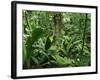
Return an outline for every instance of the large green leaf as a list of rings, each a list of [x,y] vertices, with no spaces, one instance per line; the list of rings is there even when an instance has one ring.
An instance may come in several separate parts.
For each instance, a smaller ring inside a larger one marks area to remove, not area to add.
[[[32,32],[32,41],[33,43],[40,38],[43,34],[43,30],[40,28],[35,28]]]
[[[62,57],[58,55],[54,55],[53,57],[57,62],[58,64],[63,65],[71,65],[73,62],[74,61],[66,57]]]
[[[45,46],[45,50],[47,50],[51,47],[51,43],[52,45],[49,35],[46,40]]]
[[[32,50],[33,50],[32,46],[36,40],[37,41],[43,34],[43,30],[41,28],[37,28],[33,30],[31,34],[33,34],[27,38],[26,45],[26,53],[23,53],[27,56],[25,61],[27,61],[28,65],[29,68],[30,66],[30,62],[32,54]]]
[[[40,64],[38,59],[33,56],[31,56],[32,59],[34,63],[36,63],[38,66]]]

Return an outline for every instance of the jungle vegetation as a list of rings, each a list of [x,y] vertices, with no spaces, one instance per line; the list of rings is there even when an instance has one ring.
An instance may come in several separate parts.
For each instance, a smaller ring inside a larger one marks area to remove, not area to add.
[[[22,15],[23,35],[23,41],[22,39],[23,47],[23,69],[28,69],[51,68],[70,67],[71,67],[90,66],[91,64],[91,44],[90,46],[91,40],[91,14],[89,13],[82,13],[64,12],[60,12],[42,11],[37,11],[27,10],[23,10],[22,13],[23,17]]]

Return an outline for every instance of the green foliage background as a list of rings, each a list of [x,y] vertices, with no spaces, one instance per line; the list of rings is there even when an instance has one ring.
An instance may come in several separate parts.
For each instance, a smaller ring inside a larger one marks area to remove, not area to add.
[[[90,66],[91,64],[91,44],[90,46],[91,40],[90,41],[91,36],[90,32],[91,30],[91,14],[87,13],[80,13],[62,12],[37,11],[23,10],[22,14],[23,28],[23,65],[23,69],[27,69],[42,68],[46,68],[71,67]]]

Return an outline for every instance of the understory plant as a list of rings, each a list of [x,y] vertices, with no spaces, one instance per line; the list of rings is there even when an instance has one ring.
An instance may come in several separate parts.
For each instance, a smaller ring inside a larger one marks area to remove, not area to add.
[[[90,66],[91,60],[91,56],[90,34],[90,16],[92,16],[88,13],[75,13],[53,12],[39,11],[35,11],[23,10],[23,48],[23,69],[28,69],[43,68],[47,68],[66,67],[75,67],[86,66]]]

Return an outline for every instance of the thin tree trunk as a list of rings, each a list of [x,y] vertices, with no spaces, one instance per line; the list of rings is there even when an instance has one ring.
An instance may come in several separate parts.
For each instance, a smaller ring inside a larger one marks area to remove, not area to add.
[[[83,39],[82,46],[81,54],[83,54],[84,46],[85,41],[85,37],[86,33],[85,35],[86,32],[87,22],[87,13],[85,16],[85,25],[83,31],[83,36],[82,41]]]

